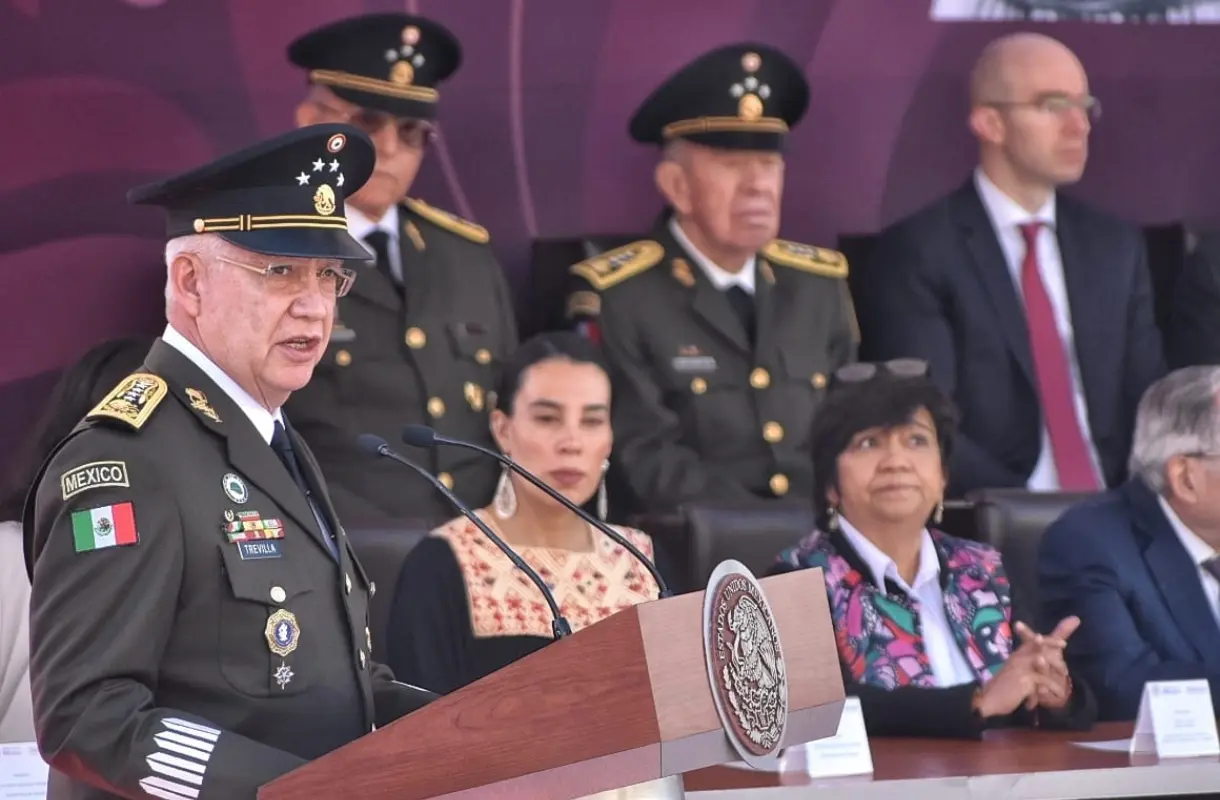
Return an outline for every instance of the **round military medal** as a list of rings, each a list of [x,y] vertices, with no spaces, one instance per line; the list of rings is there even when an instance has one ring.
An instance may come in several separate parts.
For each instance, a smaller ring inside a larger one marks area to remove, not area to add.
[[[244,504],[248,499],[248,488],[242,479],[234,473],[226,473],[222,480],[222,489],[233,503]]]
[[[265,635],[271,652],[282,657],[286,657],[297,649],[300,630],[295,615],[291,612],[284,609],[279,609],[269,616],[265,631]]]

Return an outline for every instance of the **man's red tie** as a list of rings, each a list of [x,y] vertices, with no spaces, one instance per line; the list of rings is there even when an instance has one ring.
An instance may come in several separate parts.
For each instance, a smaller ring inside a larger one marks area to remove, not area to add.
[[[1061,489],[1067,491],[1098,490],[1098,480],[1075,408],[1070,363],[1065,345],[1059,334],[1052,304],[1040,274],[1037,250],[1037,238],[1042,222],[1030,222],[1019,226],[1026,242],[1026,252],[1021,269],[1021,284],[1039,395]]]

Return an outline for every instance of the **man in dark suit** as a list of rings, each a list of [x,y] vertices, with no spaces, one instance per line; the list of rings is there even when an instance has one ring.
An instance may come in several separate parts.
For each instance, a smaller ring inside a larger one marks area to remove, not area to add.
[[[499,364],[517,345],[517,331],[509,288],[484,228],[407,196],[432,136],[439,98],[437,86],[456,71],[462,58],[458,41],[440,24],[417,16],[390,12],[345,19],[306,34],[289,46],[289,60],[309,72],[310,90],[296,112],[298,124],[347,121],[367,132],[377,148],[377,166],[367,185],[348,199],[347,217],[352,235],[363,241],[377,260],[365,267],[351,294],[340,301],[334,333],[312,383],[293,396],[289,409],[333,484],[335,504],[347,522],[412,519],[436,524],[453,516],[453,510],[432,486],[389,463],[368,458],[355,444],[358,434],[368,431],[396,442],[405,423],[429,424],[445,435],[491,446],[488,399]],[[465,502],[476,508],[490,501],[499,471],[494,461],[457,448],[439,448],[415,455]],[[330,168],[325,162],[315,162],[307,174]]]
[[[1153,385],[1139,405],[1131,462],[1132,477],[1127,483],[1068,511],[1048,529],[1041,543],[1038,568],[1045,621],[1073,614],[1081,619],[1080,629],[1067,646],[1068,662],[1086,679],[1097,695],[1101,719],[1134,719],[1147,681],[1208,679],[1214,706],[1220,714],[1220,493],[1220,367],[1209,366],[1180,369]]]
[[[398,718],[429,696],[395,681],[387,668],[372,662],[367,606],[374,591],[340,524],[317,463],[280,410],[288,396],[309,381],[331,331],[335,302],[348,288],[366,252],[346,231],[342,196],[361,185],[373,169],[374,147],[360,131],[347,125],[322,125],[293,132],[160,183],[132,190],[132,202],[165,207],[168,219],[166,328],[139,370],[119,383],[52,454],[37,478],[23,517],[31,576],[31,686],[40,751],[52,767],[49,796],[64,800],[147,797],[254,800],[259,786]],[[318,157],[339,167],[305,186],[294,178]]]
[[[1159,333],[1155,325],[1145,248],[1139,230],[1058,193],[1058,187],[1078,181],[1085,166],[1089,131],[1100,109],[1078,59],[1060,43],[1043,35],[1013,34],[990,44],[972,74],[970,127],[979,141],[980,165],[963,187],[884,231],[856,288],[866,360],[919,356],[961,409],[963,436],[950,469],[951,496],[982,487],[1027,487],[1033,490],[1091,490],[1113,485],[1123,479],[1135,407],[1143,390],[1165,370]]]
[[[669,206],[648,237],[573,266],[580,281],[568,304],[573,322],[596,323],[611,371],[614,393],[615,466],[629,497],[616,502],[624,510],[667,511],[693,499],[743,503],[780,498],[807,502],[813,489],[810,435],[812,420],[834,369],[854,360],[858,336],[846,281],[848,266],[840,252],[776,239],[782,199],[785,133],[804,115],[809,95],[800,67],[779,51],[760,45],[739,43],[711,51],[680,70],[643,102],[630,123],[635,140],[665,148],[655,179]]]
[[[1166,333],[1166,356],[1173,368],[1197,365],[1220,365],[1220,231],[1209,231],[1201,235],[1189,255],[1173,288],[1169,324]]]

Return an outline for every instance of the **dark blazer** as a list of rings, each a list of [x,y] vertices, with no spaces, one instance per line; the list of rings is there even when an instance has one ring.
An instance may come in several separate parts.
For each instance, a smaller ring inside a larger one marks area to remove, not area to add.
[[[956,191],[887,229],[876,244],[866,279],[857,284],[856,300],[862,331],[862,360],[915,356],[929,361],[934,379],[951,395],[961,411],[961,434],[950,471],[952,495],[958,496],[978,487],[1024,487],[1039,458],[1042,421],[1022,300],[986,211],[971,179]],[[1160,336],[1155,324],[1145,247],[1138,228],[1096,212],[1060,193],[1057,199],[1057,230],[1091,432],[1108,486],[1124,478],[1137,402],[1147,386],[1166,372]]]
[[[32,694],[40,751],[53,768],[48,796],[70,800],[198,793],[200,800],[253,800],[260,785],[392,721],[419,704],[419,696],[370,659],[368,602],[375,590],[342,530],[310,449],[290,431],[302,471],[338,548],[335,558],[305,495],[239,407],[184,355],[158,339],[139,374],[124,380],[48,460],[24,517],[33,575],[30,612]],[[283,536],[243,541],[251,514]],[[120,528],[130,543],[92,550],[90,534],[118,538]],[[184,765],[177,774],[157,770],[172,757]],[[107,508],[115,521],[87,523]]]
[[[1173,287],[1170,316],[1166,333],[1166,354],[1171,366],[1175,368],[1198,365],[1220,365],[1220,232],[1211,232],[1200,237],[1197,247],[1187,258],[1182,271]]]
[[[1177,537],[1154,495],[1139,479],[1133,479],[1122,486],[1072,508],[1047,530],[1041,544],[1038,564],[1045,622],[1069,615],[1079,616],[1083,624],[1069,642],[1068,662],[1087,679],[1097,695],[1101,719],[1131,720],[1136,716],[1144,684],[1151,680],[1209,679],[1214,704],[1220,703],[1220,633],[1194,563]]]
[[[294,394],[285,409],[317,457],[332,486],[332,497],[339,514],[350,525],[408,519],[437,524],[453,516],[453,508],[430,484],[384,459],[373,458],[356,446],[357,435],[369,431],[397,444],[405,423],[429,424],[442,434],[492,447],[487,399],[503,361],[517,347],[517,328],[507,281],[482,228],[410,198],[399,209],[399,244],[406,300],[372,262],[363,267],[349,295],[339,300],[330,343],[309,384]],[[438,476],[466,503],[476,508],[490,501],[500,469],[494,461],[466,450],[444,447],[409,455]]]

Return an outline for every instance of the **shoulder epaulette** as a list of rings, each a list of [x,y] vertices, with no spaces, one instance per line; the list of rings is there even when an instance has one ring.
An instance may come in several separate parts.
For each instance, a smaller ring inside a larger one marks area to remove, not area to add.
[[[662,244],[651,240],[640,240],[606,252],[576,264],[570,267],[571,274],[584,278],[595,290],[602,291],[646,271],[661,261],[665,252]]]
[[[841,252],[785,240],[778,239],[771,241],[761,252],[767,259],[776,264],[805,271],[822,276],[841,279],[848,277],[848,263],[846,258]]]
[[[125,378],[100,402],[86,415],[86,421],[103,418],[116,420],[134,430],[138,430],[144,425],[168,394],[168,387],[166,381],[156,375],[141,372],[132,374]]]
[[[437,226],[480,244],[485,244],[489,242],[490,236],[487,229],[475,223],[434,207],[421,200],[407,197],[404,202],[410,210]]]

